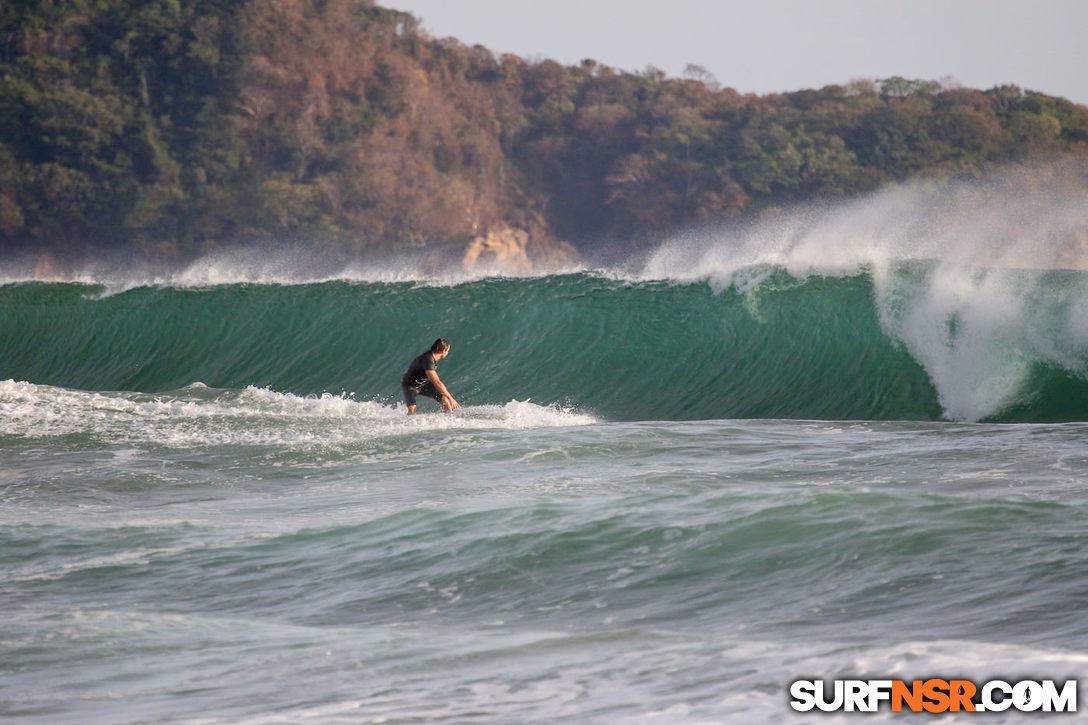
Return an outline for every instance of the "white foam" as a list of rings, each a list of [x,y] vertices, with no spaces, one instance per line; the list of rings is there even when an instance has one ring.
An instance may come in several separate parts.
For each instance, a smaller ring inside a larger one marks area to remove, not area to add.
[[[1040,273],[944,266],[935,269],[921,285],[906,283],[915,288],[904,292],[891,274],[875,281],[878,309],[885,331],[903,344],[925,368],[937,388],[944,411],[952,419],[975,420],[998,411],[1015,400],[1035,363],[1060,367],[1074,374],[1082,374],[1088,356],[1083,319],[1076,314],[1088,296],[1085,279],[1062,285],[1042,277]]]
[[[1014,170],[977,183],[919,181],[888,187],[870,196],[832,207],[800,209],[744,229],[686,235],[667,241],[650,257],[641,273],[642,279],[708,280],[717,291],[731,287],[744,294],[756,290],[772,269],[784,269],[799,279],[814,274],[828,276],[868,272],[872,276],[877,313],[885,332],[922,364],[935,385],[946,417],[958,420],[977,420],[998,412],[1017,398],[1034,364],[1053,365],[1083,377],[1088,358],[1088,282],[1082,277],[1057,281],[1051,269],[1088,269],[1088,183],[1078,171],[1059,168],[1050,170]],[[908,264],[923,264],[911,275]]]
[[[853,658],[850,671],[859,674],[871,674],[880,673],[907,678],[937,672],[953,672],[979,680],[1006,677],[1067,679],[1083,672],[1088,664],[1088,653],[1044,647],[1037,647],[996,642],[966,641],[931,641],[918,640],[900,643],[883,650],[871,650]]]
[[[348,445],[378,438],[438,430],[526,429],[547,427],[588,425],[598,422],[593,416],[552,406],[515,401],[502,405],[469,406],[453,414],[427,413],[409,417],[403,406],[373,401],[356,401],[347,394],[306,397],[254,387],[231,391],[212,391],[199,384],[166,394],[88,392],[8,380],[0,382],[0,435],[47,437],[75,434],[89,435],[115,443],[150,443],[180,448],[225,445],[289,446],[293,447]]]

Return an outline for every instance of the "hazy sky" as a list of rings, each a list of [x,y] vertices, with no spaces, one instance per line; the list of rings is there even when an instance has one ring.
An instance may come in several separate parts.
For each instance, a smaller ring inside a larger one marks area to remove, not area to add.
[[[588,57],[623,71],[640,71],[651,65],[678,77],[689,63],[702,65],[722,84],[742,92],[769,93],[843,84],[858,78],[879,79],[895,76],[933,80],[953,78],[964,86],[983,89],[1010,83],[1088,105],[1088,0],[528,0],[378,0],[379,5],[407,11],[420,18],[424,30],[436,38],[454,37],[469,45],[480,44],[499,54],[510,52],[529,60],[552,58],[568,66]]]

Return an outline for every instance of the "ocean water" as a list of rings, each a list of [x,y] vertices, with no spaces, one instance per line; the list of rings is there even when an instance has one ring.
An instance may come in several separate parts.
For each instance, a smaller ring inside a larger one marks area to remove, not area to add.
[[[846,216],[866,245],[841,233],[844,211],[775,239],[686,239],[668,243],[636,270],[577,270],[520,278],[365,273],[247,275],[220,259],[160,279],[102,274],[41,283],[12,272],[0,292],[0,718],[17,723],[532,722],[656,723],[885,721],[893,714],[800,715],[789,708],[789,685],[797,679],[869,678],[1078,679],[1088,673],[1088,276],[1050,264],[1009,266],[923,251],[912,256],[867,229],[856,209]],[[465,408],[448,416],[424,400],[422,415],[407,417],[397,384],[405,364],[440,334],[454,343],[438,372]],[[942,722],[1017,722],[1008,713],[943,716]]]

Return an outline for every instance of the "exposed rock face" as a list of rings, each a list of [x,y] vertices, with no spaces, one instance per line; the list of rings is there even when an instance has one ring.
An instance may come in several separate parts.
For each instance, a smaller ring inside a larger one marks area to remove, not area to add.
[[[49,254],[42,254],[37,257],[34,265],[33,274],[33,279],[41,281],[57,281],[63,278],[53,259]]]
[[[524,275],[533,273],[533,264],[527,255],[528,233],[523,230],[507,228],[496,231],[489,231],[486,236],[478,236],[471,241],[466,248],[462,260],[463,269],[475,271],[490,271],[512,275]]]
[[[530,239],[529,233],[523,230],[506,227],[491,231],[470,241],[465,249],[461,262],[463,269],[471,271],[515,276],[533,274],[574,264],[578,258],[577,252],[568,243]]]

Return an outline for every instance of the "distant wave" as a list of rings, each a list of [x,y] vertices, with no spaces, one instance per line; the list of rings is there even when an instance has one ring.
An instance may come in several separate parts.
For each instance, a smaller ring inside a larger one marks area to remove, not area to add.
[[[0,379],[91,391],[173,392],[197,381],[217,390],[265,389],[295,396],[329,395],[390,407],[399,404],[399,377],[408,361],[439,335],[453,340],[453,352],[439,370],[462,404],[495,407],[520,399],[613,420],[764,418],[1044,421],[1088,419],[1088,274],[1071,271],[990,270],[926,262],[905,263],[840,275],[795,275],[780,267],[758,266],[733,272],[727,288],[704,281],[634,281],[587,273],[519,279],[494,278],[449,285],[329,282],[299,285],[227,284],[210,287],[140,287],[108,295],[105,286],[74,283],[23,283],[0,286]]]

